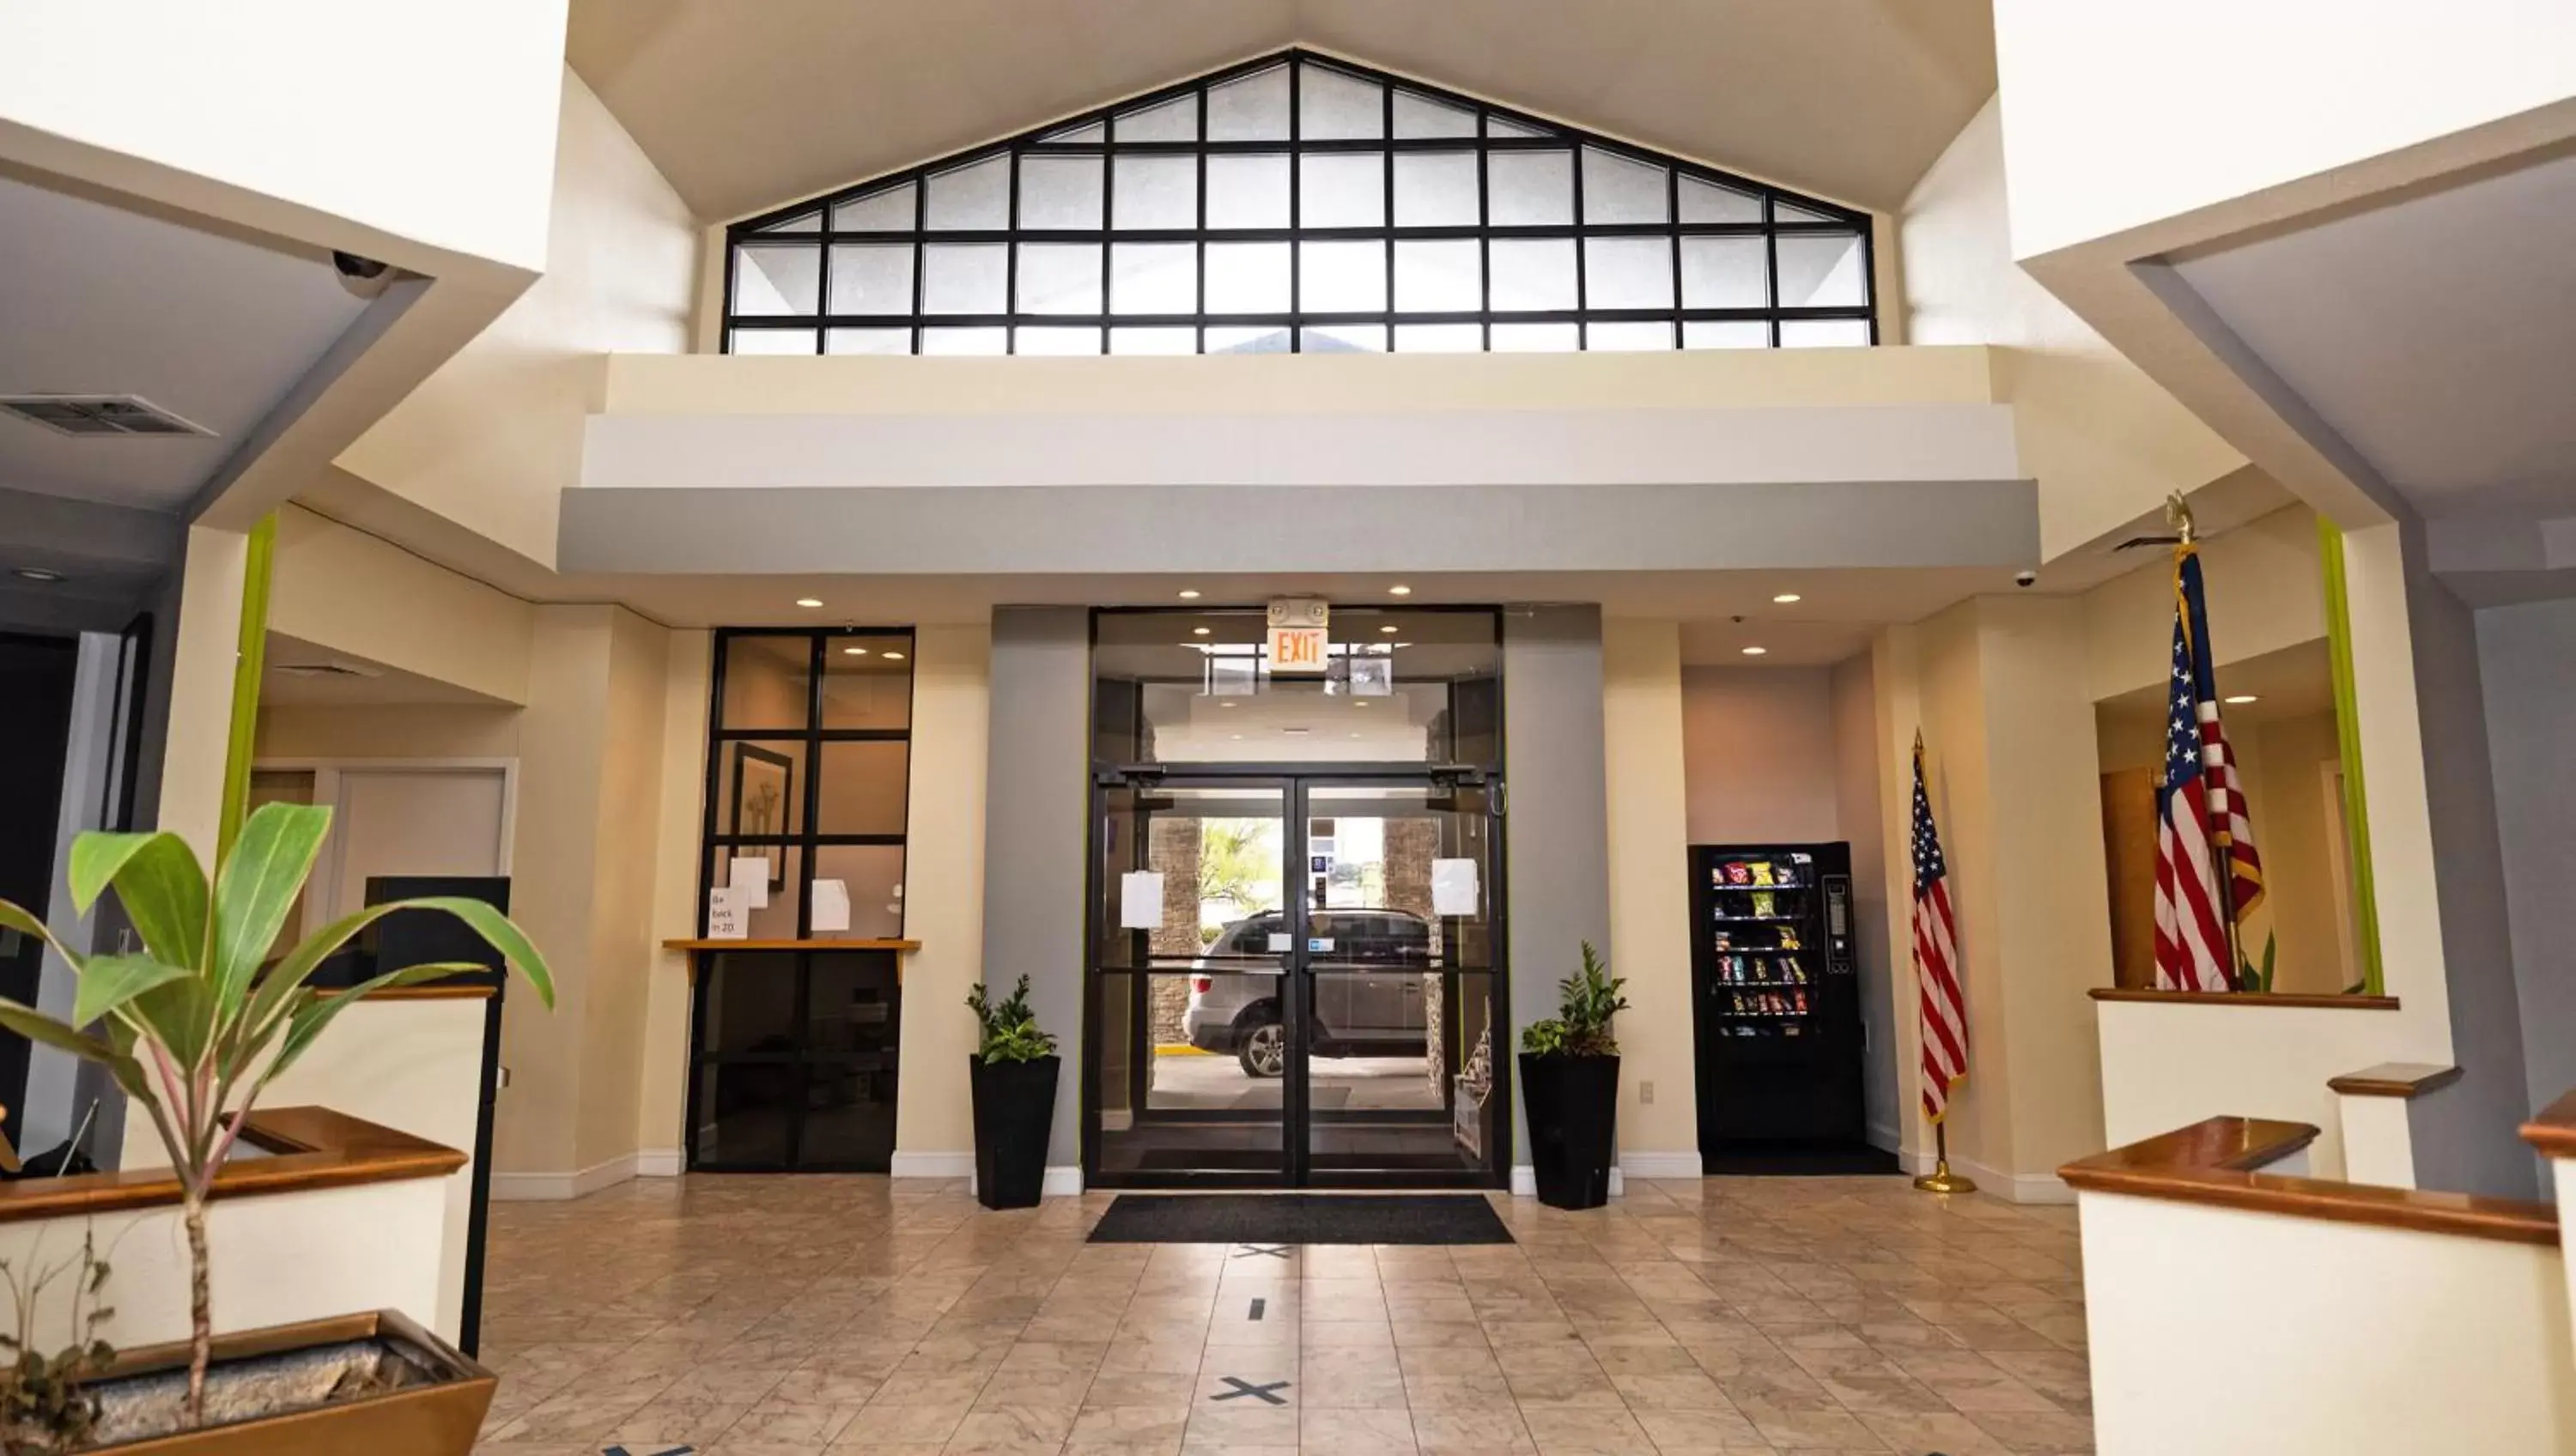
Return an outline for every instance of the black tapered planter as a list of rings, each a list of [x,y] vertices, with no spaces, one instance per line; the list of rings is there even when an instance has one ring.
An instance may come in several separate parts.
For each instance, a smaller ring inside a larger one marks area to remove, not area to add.
[[[1033,1061],[989,1063],[970,1055],[970,1076],[976,1164],[976,1196],[982,1205],[996,1209],[1034,1207],[1040,1202],[1061,1058],[1051,1054]]]
[[[1616,1056],[1537,1055],[1522,1053],[1518,1058],[1537,1195],[1546,1205],[1567,1209],[1591,1209],[1606,1205],[1616,1145],[1615,1125],[1620,1059]]]

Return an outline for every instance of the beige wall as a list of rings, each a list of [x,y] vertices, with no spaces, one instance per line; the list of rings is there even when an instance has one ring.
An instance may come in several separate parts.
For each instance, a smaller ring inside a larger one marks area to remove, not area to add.
[[[2006,196],[2004,132],[1997,102],[1990,100],[1928,171],[1906,203],[1900,228],[1908,342],[1913,345],[1992,344],[1995,398],[2011,403],[2022,466],[2040,485],[2042,560],[2056,557],[2157,508],[2170,490],[2198,490],[2241,468],[2245,460],[2014,264]]]
[[[905,933],[922,947],[905,958],[900,1055],[904,1069],[898,1094],[897,1156],[965,1152],[974,1148],[966,1066],[978,1040],[976,1022],[963,1003],[969,987],[982,979],[983,862],[990,689],[991,631],[987,625],[921,627],[915,645],[912,800],[905,882]],[[1080,1057],[1079,1028],[1056,1027],[1062,1056]]]
[[[518,755],[520,708],[484,707],[440,703],[333,706],[287,705],[264,707],[259,714],[254,756],[261,761],[318,758],[504,758]]]
[[[2315,512],[2294,505],[2202,542],[2200,552],[2212,638],[2219,667],[2325,637],[2326,627]],[[2172,556],[2168,549],[2141,549],[2133,569],[2082,594],[2091,696],[2098,700],[2164,682],[2170,669],[2174,608]]]
[[[248,554],[246,534],[196,525],[187,529],[178,622],[169,647],[172,654],[167,732],[161,768],[155,826],[186,838],[204,864],[212,865],[224,790],[230,714]]]
[[[1610,619],[1603,622],[1603,726],[1606,757],[1611,941],[1614,974],[1624,977],[1630,1009],[1616,1022],[1622,1057],[1618,1130],[1621,1154],[1697,1155],[1696,1078],[1687,847],[1693,837],[1685,801],[1687,770],[1679,628],[1675,622]]]
[[[535,606],[372,536],[291,505],[280,510],[269,623],[270,630],[467,689],[505,703],[526,702]]]
[[[1692,667],[1682,670],[1681,705],[1686,761],[1688,836],[1691,843],[1825,842],[1841,839],[1832,668],[1822,667],[1741,668]]]
[[[702,630],[672,630],[669,639],[662,713],[661,820],[656,840],[651,934],[654,944],[648,966],[636,1143],[651,1172],[679,1172],[683,1157],[692,990],[689,953],[660,949],[660,942],[698,934],[697,898],[705,871],[700,862],[712,634]]]
[[[538,564],[552,566],[560,492],[578,483],[585,419],[604,402],[606,353],[675,353],[688,349],[697,246],[696,222],[642,152],[578,77],[564,69],[544,276],[482,333],[337,458],[339,468]]]

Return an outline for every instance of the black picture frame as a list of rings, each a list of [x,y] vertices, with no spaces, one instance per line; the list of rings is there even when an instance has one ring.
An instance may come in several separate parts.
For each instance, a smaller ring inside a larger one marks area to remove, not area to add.
[[[794,761],[786,755],[745,743],[735,743],[732,779],[733,793],[728,808],[728,831],[729,835],[784,839],[788,836],[788,807],[795,802]],[[745,829],[746,788],[756,765],[765,775],[773,769],[777,777],[776,822]],[[773,893],[782,892],[787,887],[783,852],[773,855],[769,888]]]

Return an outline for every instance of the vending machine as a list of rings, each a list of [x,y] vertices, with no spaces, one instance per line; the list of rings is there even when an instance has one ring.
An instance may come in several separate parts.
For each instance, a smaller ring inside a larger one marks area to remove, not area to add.
[[[1690,851],[1699,1128],[1704,1159],[1778,1149],[1862,1148],[1865,1141],[1863,1078],[1864,1034],[1859,994],[1848,844],[1693,846]]]

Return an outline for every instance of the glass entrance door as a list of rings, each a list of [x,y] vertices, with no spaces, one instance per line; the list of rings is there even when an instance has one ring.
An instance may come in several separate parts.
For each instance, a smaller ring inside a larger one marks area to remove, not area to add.
[[[1472,775],[1286,774],[1113,777],[1097,791],[1088,1094],[1092,1177],[1105,1185],[1294,1186],[1312,1184],[1500,1186],[1509,1101],[1495,1044],[1502,1003],[1489,791]]]

